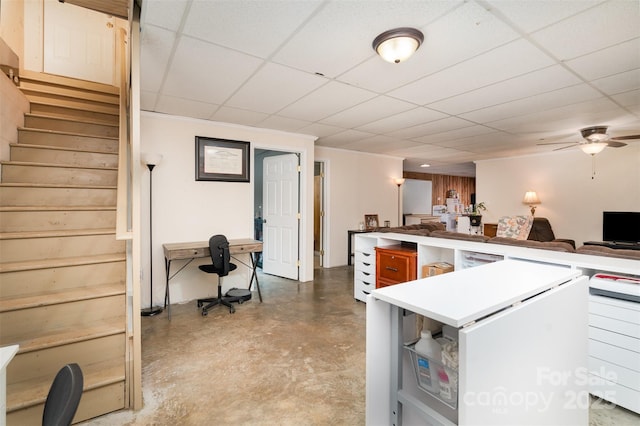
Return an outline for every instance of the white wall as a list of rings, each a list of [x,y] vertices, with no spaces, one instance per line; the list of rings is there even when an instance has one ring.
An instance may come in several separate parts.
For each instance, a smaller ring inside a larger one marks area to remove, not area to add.
[[[402,191],[403,193],[403,209],[405,214],[432,214],[432,182],[426,180],[406,179],[403,185]]]
[[[325,165],[325,186],[326,190],[325,209],[327,228],[325,232],[325,268],[347,264],[347,230],[358,228],[359,223],[364,221],[364,214],[378,214],[380,224],[389,219],[392,227],[398,224],[398,188],[393,180],[402,176],[402,158],[322,147],[315,147],[315,161],[323,161]]]
[[[251,158],[251,183],[195,181],[195,136],[202,136],[251,142],[251,150],[258,148],[301,152],[301,253],[300,281],[313,280],[313,137],[195,119],[143,112],[141,116],[141,151],[163,154],[163,160],[153,171],[153,258],[154,304],[161,304],[164,296],[165,273],[162,243],[204,241],[214,234],[221,233],[232,239],[253,237],[253,158]],[[217,290],[212,284],[213,278],[202,272],[196,266],[190,265],[171,280],[171,302],[181,302],[215,294]],[[142,307],[149,306],[148,255],[149,246],[148,233],[149,177],[145,165],[139,165],[143,168],[142,185],[142,228],[142,233],[146,242],[142,242],[143,256]],[[239,265],[238,270],[224,279],[224,290],[234,286],[243,288],[247,287],[250,275],[248,269]],[[184,261],[173,261],[172,271],[177,271]],[[210,262],[206,258],[193,263],[198,264]],[[249,264],[248,257],[243,260]]]
[[[548,218],[557,238],[575,239],[577,247],[585,241],[602,241],[602,212],[606,210],[617,211],[640,211],[640,143],[634,142],[623,148],[607,148],[595,157],[596,174],[592,180],[592,158],[576,148],[563,151],[523,157],[476,161],[476,185],[477,201],[486,203],[488,210],[483,213],[483,223],[496,222],[500,216],[529,214],[529,207],[521,203],[526,190],[536,190],[542,203],[536,209],[536,216]]]

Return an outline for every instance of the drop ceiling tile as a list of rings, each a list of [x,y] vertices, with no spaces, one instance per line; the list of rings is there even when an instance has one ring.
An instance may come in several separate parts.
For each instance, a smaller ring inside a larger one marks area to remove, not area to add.
[[[496,133],[496,130],[494,129],[479,125],[473,125],[468,127],[442,132],[421,137],[413,138],[414,140],[439,146],[452,147],[459,145],[459,140],[471,137],[477,137],[489,133]]]
[[[155,111],[179,116],[181,115],[201,119],[207,119],[218,109],[219,105],[185,99],[163,95],[158,98]]]
[[[475,124],[456,117],[448,117],[443,119],[427,123],[390,132],[389,135],[394,137],[410,139],[416,139],[425,136],[462,128],[472,126]]]
[[[300,129],[309,125],[310,123],[306,121],[284,117],[275,115],[271,115],[259,123],[260,127],[285,131],[296,132]]]
[[[205,102],[221,104],[249,78],[263,62],[259,59],[223,48],[198,40],[187,37],[182,37],[179,42],[166,80],[163,92],[167,95],[192,99]]]
[[[211,120],[222,122],[251,126],[255,126],[269,116],[268,115],[251,111],[222,106],[211,116]]]
[[[436,20],[424,29],[425,40],[419,50],[406,62],[399,64],[390,64],[375,56],[338,77],[339,80],[380,93],[386,92],[460,62],[471,56],[480,54],[517,38],[517,33],[476,3],[467,2]]]
[[[605,93],[611,95],[626,92],[640,88],[640,68],[613,76],[607,77],[593,81],[592,84]]]
[[[555,65],[478,89],[441,101],[429,104],[428,107],[454,115],[476,110],[551,91],[568,86],[575,85],[581,82],[577,77],[559,65]]]
[[[374,133],[384,133],[406,128],[442,119],[448,117],[448,115],[422,107],[416,107],[414,109],[380,119],[368,124],[358,127],[359,130]]]
[[[460,117],[478,123],[489,123],[492,127],[494,122],[505,119],[534,113],[538,111],[555,108],[569,104],[582,102],[584,101],[601,98],[602,94],[588,85],[584,84],[580,84],[546,93],[481,109],[467,113],[460,114]]]
[[[622,93],[612,96],[612,99],[617,102],[621,105],[629,109],[634,112],[640,116],[640,90],[635,90],[631,91]]]
[[[577,133],[580,128],[595,125],[609,125],[629,119],[629,114],[606,97],[594,100],[541,111],[534,113],[490,123],[491,127],[497,128],[509,132],[515,132],[519,133],[552,131],[565,130],[560,134],[573,130]]]
[[[329,147],[341,147],[352,142],[375,136],[369,133],[355,130],[345,130],[345,131],[329,136],[321,138],[316,141],[316,145],[324,146]]]
[[[338,82],[332,81],[280,111],[279,115],[313,122],[318,121],[338,111],[344,110],[374,97],[374,93]]]
[[[329,81],[324,78],[277,64],[267,63],[241,87],[227,102],[228,106],[273,114]]]
[[[487,0],[494,10],[503,15],[524,32],[529,33],[569,17],[586,9],[603,2],[603,0],[593,0],[589,1],[585,0],[576,1],[540,0],[531,1],[497,0]]]
[[[379,34],[392,28],[409,26],[420,29],[434,19],[461,2],[409,2],[369,1],[364,7],[362,2],[354,1],[332,1],[324,3],[323,7],[274,55],[273,61],[311,72],[319,72],[331,78],[343,73],[358,64],[375,55],[371,45],[374,38]]]
[[[640,1],[607,1],[606,2],[534,33],[532,37],[559,60],[565,61],[636,38],[640,35],[640,27],[638,19],[640,15]]]
[[[398,149],[415,146],[416,142],[401,140],[379,135],[375,135],[375,136],[350,143],[344,146],[345,149],[367,152],[390,155],[389,153]]]
[[[545,67],[553,64],[553,60],[526,40],[520,39],[429,76],[391,92],[390,95],[411,102],[424,105],[460,94]],[[514,58],[519,58],[515,62]]]
[[[587,80],[591,80],[608,76],[635,69],[640,67],[640,38],[636,38],[625,42],[566,62],[566,65]]]
[[[236,0],[232,1],[193,1],[191,8],[183,30],[184,34],[188,35],[242,52],[265,58],[274,53],[317,8],[321,1],[275,1]]]
[[[179,29],[187,3],[191,0],[166,0],[161,2],[156,0],[147,0],[142,2],[141,21],[141,28],[144,33],[146,24],[152,24],[175,32]]]
[[[387,116],[403,112],[415,108],[415,105],[402,101],[396,99],[383,96],[379,96],[348,109],[323,119],[321,123],[342,127],[355,127],[378,120]]]
[[[318,123],[313,123],[298,130],[301,133],[306,134],[318,137],[325,137],[329,136],[334,135],[345,130],[346,129],[334,126],[325,125]]]
[[[151,25],[145,25],[141,35],[140,60],[140,70],[141,76],[140,81],[141,89],[151,91],[159,91],[161,87],[175,40],[175,32],[170,31]]]

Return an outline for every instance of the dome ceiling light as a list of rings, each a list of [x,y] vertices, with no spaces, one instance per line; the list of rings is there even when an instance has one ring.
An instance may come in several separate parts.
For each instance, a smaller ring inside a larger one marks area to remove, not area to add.
[[[422,32],[413,28],[403,27],[386,31],[377,36],[374,40],[372,44],[373,49],[386,61],[392,63],[399,63],[404,61],[410,57],[420,46],[424,40],[424,36]]]

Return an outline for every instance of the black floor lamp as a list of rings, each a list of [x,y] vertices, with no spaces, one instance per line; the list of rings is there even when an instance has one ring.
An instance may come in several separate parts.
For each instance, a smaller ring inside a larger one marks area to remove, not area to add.
[[[152,172],[155,166],[159,164],[162,159],[162,155],[156,154],[142,153],[142,162],[147,165],[150,173],[149,181],[150,185],[149,190],[149,234],[150,248],[149,253],[150,261],[149,284],[150,296],[149,307],[141,309],[141,316],[153,316],[162,312],[163,308],[159,306],[155,307],[153,305],[153,255],[152,234],[153,230],[152,221]]]
[[[401,193],[400,188],[405,181],[405,179],[403,178],[396,178],[394,181],[398,188],[398,226],[403,226],[404,224],[402,218],[402,204]]]

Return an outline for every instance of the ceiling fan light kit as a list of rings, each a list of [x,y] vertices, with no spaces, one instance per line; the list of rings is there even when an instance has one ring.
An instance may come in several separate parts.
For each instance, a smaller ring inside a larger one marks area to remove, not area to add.
[[[590,155],[594,155],[600,153],[604,148],[608,146],[609,145],[605,142],[589,142],[580,145],[580,149],[586,154]]]
[[[383,32],[374,39],[372,46],[376,53],[386,61],[392,63],[399,63],[404,61],[415,53],[424,40],[424,36],[422,32],[414,28],[402,27]]]

